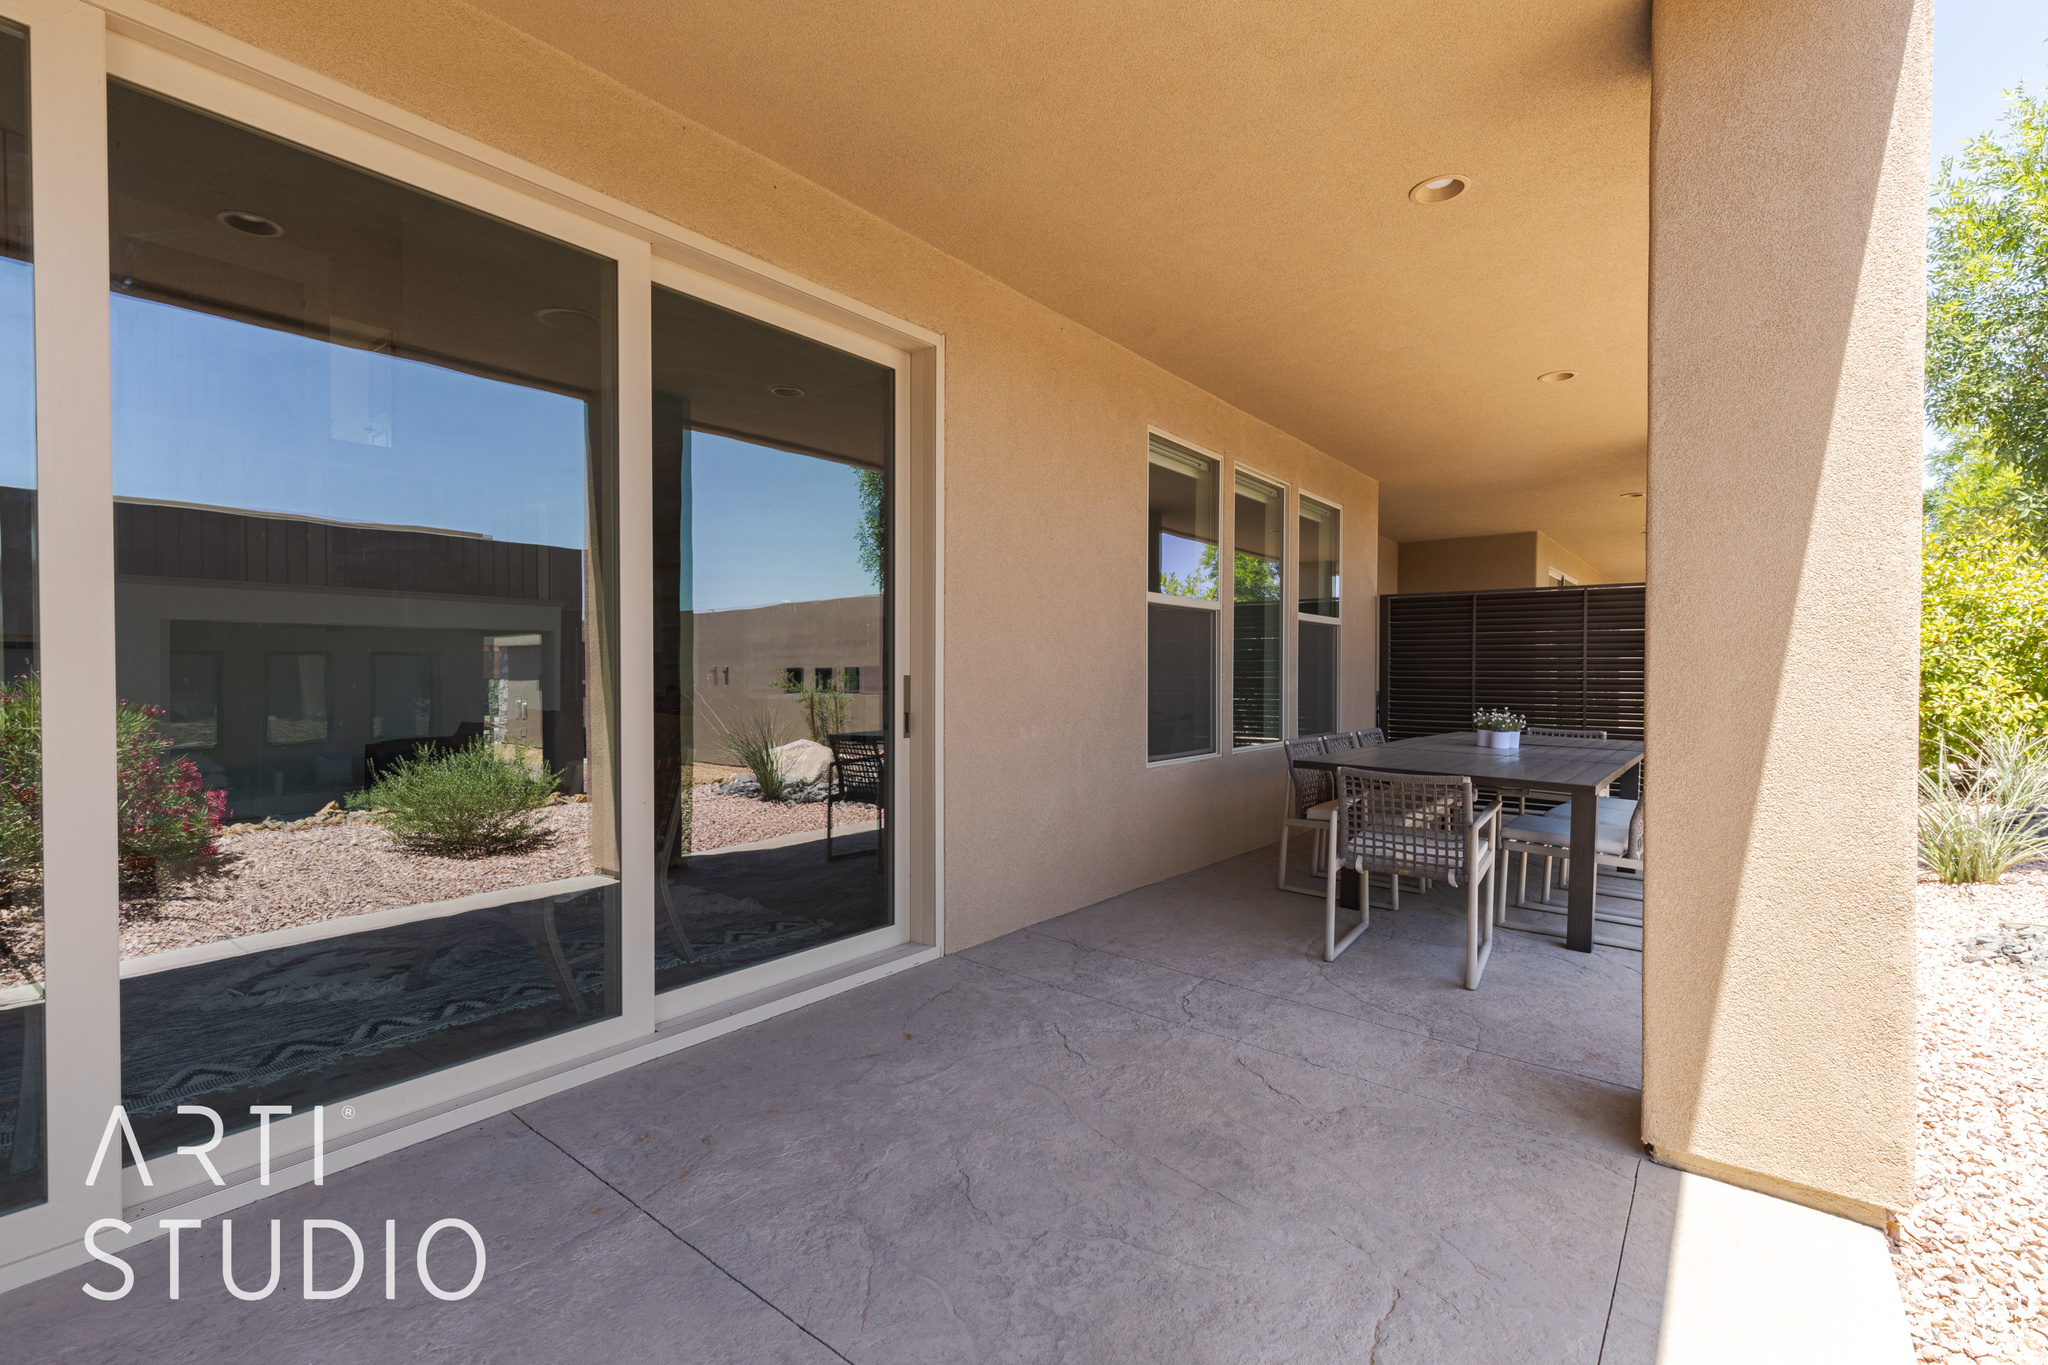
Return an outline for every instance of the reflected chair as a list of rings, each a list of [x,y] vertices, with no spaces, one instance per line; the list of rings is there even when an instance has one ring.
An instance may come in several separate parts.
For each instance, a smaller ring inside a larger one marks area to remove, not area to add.
[[[1296,767],[1298,759],[1324,756],[1326,736],[1310,736],[1284,741],[1288,767],[1287,783],[1284,795],[1277,884],[1280,889],[1306,895],[1321,895],[1317,889],[1291,883],[1287,875],[1290,834],[1297,829],[1310,831],[1313,838],[1312,870],[1320,875],[1326,853],[1329,828],[1336,809],[1332,776],[1324,770]]]
[[[1505,913],[1499,903],[1504,889],[1498,866],[1500,804],[1478,800],[1471,779],[1393,777],[1358,769],[1337,770],[1338,803],[1325,884],[1326,930],[1325,961],[1334,961],[1370,924],[1370,873],[1383,872],[1389,875],[1393,908],[1398,908],[1401,875],[1444,881],[1467,891],[1466,989],[1477,989],[1491,954],[1495,924]],[[1338,872],[1346,866],[1361,874],[1360,922],[1340,940],[1337,935]]]
[[[827,734],[826,739],[833,755],[830,767],[827,799],[826,858],[828,862],[873,854],[878,855],[877,872],[880,868],[879,854],[885,831],[884,792],[884,741],[880,732]],[[875,847],[838,854],[833,853],[835,805],[840,802],[852,802],[874,806],[878,814]]]

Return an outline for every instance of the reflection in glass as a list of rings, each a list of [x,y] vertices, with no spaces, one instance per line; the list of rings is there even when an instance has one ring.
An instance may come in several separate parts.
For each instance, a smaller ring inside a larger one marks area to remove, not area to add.
[[[888,779],[891,767],[888,514],[894,415],[894,371],[672,291],[653,291],[655,474],[655,717],[658,877],[657,986],[666,990],[892,924]]]
[[[1284,551],[1283,490],[1241,473],[1235,479],[1232,736],[1234,748],[1273,743],[1281,738],[1281,568]]]
[[[1298,624],[1298,733],[1302,735],[1327,734],[1340,728],[1338,698],[1338,651],[1339,629],[1335,624],[1302,619]]]
[[[179,1105],[206,1104],[243,1128],[251,1104],[329,1103],[619,1012],[615,800],[602,764],[612,702],[608,594],[598,562],[610,513],[612,263],[130,87],[109,87],[121,833],[123,1101],[150,1155],[208,1135]],[[384,815],[403,780],[431,815],[404,826]],[[505,815],[510,831],[491,841],[466,833],[485,812]]]
[[[0,1213],[44,1201],[46,1194],[44,998],[40,790],[41,786],[36,560],[36,467],[26,37],[20,29],[0,22],[0,675],[0,875]]]
[[[1148,592],[1206,601],[1217,599],[1217,463],[1156,436],[1151,439],[1149,453],[1149,541]]]
[[[1216,611],[1206,609],[1175,606],[1155,602],[1147,603],[1148,689],[1147,757],[1153,762],[1214,752],[1214,676]]]
[[[1339,612],[1339,512],[1304,495],[1299,500],[1299,612],[1335,618]]]

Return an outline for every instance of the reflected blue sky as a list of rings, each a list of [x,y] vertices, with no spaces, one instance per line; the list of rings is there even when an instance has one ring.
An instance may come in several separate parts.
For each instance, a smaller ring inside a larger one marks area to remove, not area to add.
[[[493,539],[581,548],[584,538],[584,405],[577,399],[143,300],[113,295],[114,477],[117,495],[358,522],[417,526],[489,534]],[[875,593],[857,558],[860,509],[856,473],[848,466],[701,433],[692,438],[692,563],[695,608],[712,610]],[[0,481],[26,487],[33,478],[32,384],[22,381],[0,391]],[[28,267],[0,260],[0,373],[30,374]]]
[[[35,487],[35,430],[33,408],[34,376],[31,267],[24,261],[0,257],[0,375],[7,377],[0,384],[0,486]]]
[[[502,540],[580,548],[584,542],[585,404],[574,398],[143,300],[112,296],[115,494],[358,522],[410,525],[481,533]]]
[[[700,611],[873,594],[879,591],[858,562],[858,532],[861,514],[856,470],[848,466],[699,432],[691,437],[691,480],[692,582],[684,584],[684,596]]]

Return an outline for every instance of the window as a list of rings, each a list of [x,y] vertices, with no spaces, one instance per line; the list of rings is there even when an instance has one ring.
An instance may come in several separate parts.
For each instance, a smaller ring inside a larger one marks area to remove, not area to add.
[[[1155,435],[1149,449],[1147,645],[1148,649],[1147,754],[1155,762],[1215,752],[1215,690],[1216,622],[1219,612],[1218,463]]]
[[[323,742],[329,737],[327,672],[328,656],[323,653],[271,654],[266,657],[266,683],[265,742],[274,745],[293,745]]]
[[[1340,668],[1339,600],[1340,594],[1340,516],[1337,509],[1304,495],[1299,498],[1298,530],[1297,703],[1297,734],[1310,735],[1336,731],[1341,725],[1339,698]]]
[[[170,655],[165,713],[156,726],[168,741],[173,750],[201,750],[214,748],[219,742],[220,699],[219,694],[220,657],[217,653],[172,651]]]
[[[610,781],[590,787],[583,763],[612,700],[586,683],[613,675],[601,556],[611,515],[613,260],[116,81],[108,86],[114,473],[123,802],[169,818],[122,829],[121,919],[153,927],[123,937],[121,1093],[146,1155],[208,1138],[208,1122],[176,1111],[200,1103],[246,1128],[249,1104],[325,1105],[620,1013],[616,835]],[[544,808],[524,844],[402,843],[383,831],[288,827],[345,805],[399,760],[514,762],[516,752],[582,802]],[[284,821],[235,835],[230,859],[211,861],[185,830]],[[518,851],[550,850],[538,876]],[[235,952],[193,952],[233,937]]]
[[[891,797],[897,737],[887,723],[892,585],[888,552],[894,466],[895,372],[885,365],[659,286],[652,302],[655,669],[653,733],[660,911],[653,968],[656,990],[668,991],[895,926]],[[787,780],[825,799],[774,805],[698,783],[698,764],[767,769],[766,750],[803,740],[833,746],[838,762],[827,777],[822,753],[798,747]],[[743,686],[713,698],[694,691],[692,658],[740,658]],[[748,667],[746,661],[788,657],[880,659],[877,692],[861,694],[859,671],[834,665]]]
[[[1232,633],[1232,742],[1234,749],[1274,743],[1281,739],[1282,568],[1284,555],[1284,494],[1280,488],[1241,472],[1235,478]]]
[[[35,538],[38,490],[34,377],[33,284],[29,213],[28,39],[20,29],[0,22],[0,673],[0,710],[7,722],[0,729],[0,949],[0,1098],[0,1214],[46,1200],[44,971],[42,950],[41,705]]]

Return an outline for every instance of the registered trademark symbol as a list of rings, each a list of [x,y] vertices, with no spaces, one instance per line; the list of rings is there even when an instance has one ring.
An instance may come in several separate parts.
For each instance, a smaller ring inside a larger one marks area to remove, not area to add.
[[[355,1108],[351,1105],[347,1105],[342,1108],[341,1112],[343,1119],[353,1119],[355,1115]]]

